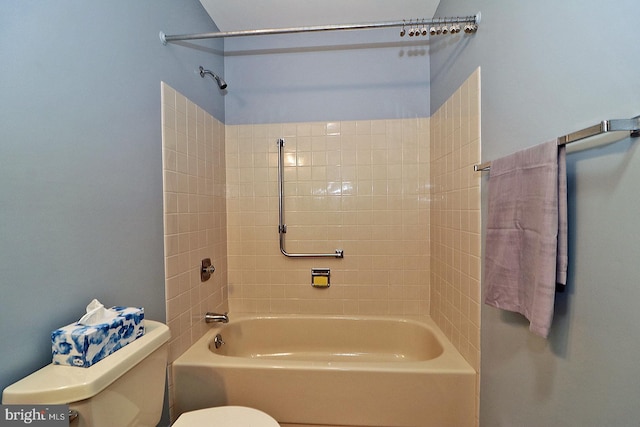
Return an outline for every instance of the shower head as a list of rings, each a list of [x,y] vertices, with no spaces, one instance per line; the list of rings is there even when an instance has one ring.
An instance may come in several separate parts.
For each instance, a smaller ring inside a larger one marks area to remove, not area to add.
[[[201,77],[204,78],[207,74],[211,76],[216,82],[220,89],[223,90],[227,88],[227,84],[222,78],[211,71],[210,70],[206,70],[201,66],[200,65],[199,69]]]

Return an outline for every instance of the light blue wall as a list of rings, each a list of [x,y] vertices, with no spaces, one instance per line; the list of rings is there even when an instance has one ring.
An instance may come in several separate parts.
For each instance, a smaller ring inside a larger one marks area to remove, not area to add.
[[[347,31],[234,38],[225,40],[225,73],[229,88],[225,98],[226,124],[282,123],[292,122],[389,119],[429,116],[429,42],[424,38],[399,38],[399,29],[378,29],[361,31]]]
[[[640,141],[627,138],[612,145],[568,155],[570,252],[568,292],[557,295],[554,325],[548,341],[532,336],[519,315],[506,314],[487,306],[482,307],[481,389],[480,422],[485,427],[540,426],[635,426],[640,415],[639,397],[640,310],[636,307],[640,298],[638,279],[640,272],[640,197],[637,190],[640,179]],[[506,0],[442,0],[436,16],[461,15],[482,11],[482,23],[477,35],[455,44],[433,43],[431,61],[431,108],[434,112],[477,66],[481,66],[482,104],[482,160],[490,160],[610,118],[628,118],[640,114],[640,57],[638,53],[640,3],[632,0],[515,2]],[[486,175],[483,180],[483,208],[486,213],[486,190],[491,184]]]
[[[216,29],[197,0],[115,0],[98,2],[9,0],[0,3],[0,215],[0,389],[50,362],[50,331],[77,319],[94,296],[107,305],[143,305],[149,319],[165,320],[164,266],[163,255],[160,84],[162,79],[224,121],[223,99],[211,83],[194,74],[199,64],[223,70],[222,41],[201,43],[199,49],[162,45],[158,36],[160,29],[170,33],[212,31]]]

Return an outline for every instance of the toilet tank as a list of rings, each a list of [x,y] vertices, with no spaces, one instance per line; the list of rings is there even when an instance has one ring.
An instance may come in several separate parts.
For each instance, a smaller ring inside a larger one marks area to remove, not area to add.
[[[78,419],[70,424],[72,427],[156,426],[161,419],[164,396],[168,353],[169,327],[159,322],[145,320],[145,335],[132,342],[89,368],[83,368],[50,364],[6,388],[2,395],[2,404],[70,404],[70,409],[78,412]]]

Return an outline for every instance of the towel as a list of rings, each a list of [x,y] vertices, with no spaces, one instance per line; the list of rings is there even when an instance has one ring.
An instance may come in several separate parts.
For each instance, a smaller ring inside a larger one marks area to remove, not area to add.
[[[556,283],[566,285],[567,255],[566,151],[564,146],[558,147],[557,141],[553,140],[493,161],[491,165],[488,213],[485,252],[485,275],[484,280],[486,284],[485,303],[497,308],[520,313],[530,321],[530,331],[547,338],[552,321],[556,287]]]

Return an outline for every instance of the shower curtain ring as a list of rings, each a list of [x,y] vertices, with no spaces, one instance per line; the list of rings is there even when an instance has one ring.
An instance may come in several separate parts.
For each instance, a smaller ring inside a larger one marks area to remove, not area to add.
[[[422,22],[422,27],[421,32],[422,36],[426,36],[428,33],[426,24],[424,20]]]

